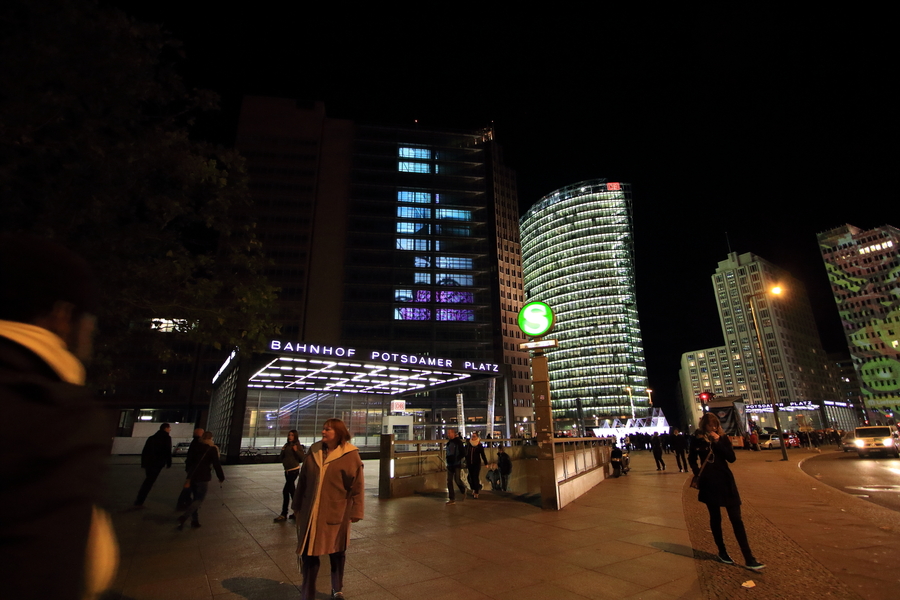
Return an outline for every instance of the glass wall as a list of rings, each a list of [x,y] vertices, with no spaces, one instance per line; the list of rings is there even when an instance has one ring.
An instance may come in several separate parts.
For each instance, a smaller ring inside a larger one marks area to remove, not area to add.
[[[353,437],[351,442],[358,447],[379,448],[383,411],[392,398],[383,395],[343,394],[289,390],[251,389],[248,392],[242,435],[242,448],[253,447],[264,453],[277,453],[286,441],[288,432],[295,428],[299,434],[299,441],[307,447],[321,438],[321,429],[324,421],[330,418],[339,418],[345,422]]]

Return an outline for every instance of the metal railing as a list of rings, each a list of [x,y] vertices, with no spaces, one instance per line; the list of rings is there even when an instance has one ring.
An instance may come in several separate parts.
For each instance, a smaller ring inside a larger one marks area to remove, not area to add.
[[[554,438],[554,450],[557,466],[557,481],[562,482],[591,470],[604,467],[609,461],[609,453],[616,440],[609,438],[591,438]]]

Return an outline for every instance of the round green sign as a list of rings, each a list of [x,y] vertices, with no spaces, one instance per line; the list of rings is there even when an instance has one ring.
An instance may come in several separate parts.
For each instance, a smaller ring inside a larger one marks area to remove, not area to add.
[[[523,306],[518,315],[518,324],[520,328],[527,336],[536,337],[542,336],[552,329],[554,322],[554,315],[552,310],[546,303],[540,302],[530,302]]]

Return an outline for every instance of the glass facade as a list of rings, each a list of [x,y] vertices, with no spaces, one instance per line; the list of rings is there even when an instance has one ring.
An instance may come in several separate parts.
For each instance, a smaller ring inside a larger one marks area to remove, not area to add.
[[[645,417],[650,415],[646,369],[635,295],[630,184],[596,179],[558,189],[535,204],[521,220],[522,261],[526,301],[545,301],[556,313],[556,327],[548,336],[559,340],[559,347],[546,352],[551,383],[551,394],[554,417],[567,420]]]

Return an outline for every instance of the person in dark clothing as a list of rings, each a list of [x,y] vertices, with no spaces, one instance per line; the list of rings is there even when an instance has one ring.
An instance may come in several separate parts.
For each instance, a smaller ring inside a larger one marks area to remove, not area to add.
[[[613,477],[617,478],[621,475],[626,475],[628,471],[624,468],[623,461],[623,451],[615,444],[611,450],[610,459],[613,469]]]
[[[488,464],[483,446],[477,432],[473,432],[468,444],[465,445],[466,457],[466,463],[468,470],[468,481],[473,493],[473,498],[477,499],[482,486],[480,480],[480,470],[482,463],[486,465]]]
[[[298,434],[297,430],[290,430],[288,434],[288,440],[281,450],[280,458],[285,471],[285,484],[283,488],[283,502],[281,514],[273,520],[276,522],[282,522],[287,520],[288,506],[293,500],[295,492],[295,483],[300,472],[301,466],[305,456],[302,445],[298,441]],[[294,513],[289,518],[294,519]]]
[[[104,490],[104,466],[110,452],[102,408],[85,389],[85,363],[90,359],[96,302],[92,276],[86,263],[77,255],[54,243],[31,236],[5,235],[0,236],[0,420],[6,425],[0,455],[0,578],[3,598],[21,600],[80,600],[97,596],[113,582],[118,561],[118,550],[110,519],[97,505]],[[55,427],[49,443],[35,443],[34,429],[25,423],[56,424],[74,418],[78,421],[72,426]]]
[[[688,437],[675,428],[670,439],[676,459],[677,465],[679,468],[679,472],[688,472],[688,466],[686,454],[689,442]]]
[[[503,446],[501,445],[498,450],[497,457],[497,463],[501,478],[501,489],[504,491],[508,491],[509,483],[509,479],[512,469],[512,462],[510,457],[506,452]]]
[[[661,439],[657,431],[653,435],[650,439],[650,444],[656,465],[657,470],[665,470],[665,463],[662,457],[662,446]]]
[[[750,548],[741,514],[741,501],[734,477],[727,463],[735,463],[736,457],[730,439],[724,432],[716,415],[707,412],[700,420],[699,428],[693,436],[689,456],[689,461],[694,475],[699,476],[699,489],[698,500],[706,504],[710,517],[710,526],[718,551],[718,560],[726,564],[734,564],[725,547],[722,529],[721,507],[725,507],[735,535],[744,557],[746,566],[755,570],[762,569],[765,565],[756,560]]]
[[[456,429],[450,428],[447,431],[448,441],[446,445],[445,451],[447,474],[448,499],[447,504],[450,505],[455,504],[455,497],[454,482],[458,487],[464,499],[465,495],[465,487],[461,479],[460,473],[465,453],[464,443],[457,433]]]
[[[206,431],[201,438],[201,442],[191,454],[190,450],[185,463],[189,466],[189,483],[194,500],[187,509],[178,519],[178,529],[182,529],[187,518],[191,517],[191,527],[196,528],[200,527],[198,516],[199,510],[206,496],[211,478],[211,469],[215,468],[220,483],[225,480],[219,457],[219,448],[214,445],[212,432]]]
[[[176,504],[176,510],[184,510],[189,506],[192,501],[190,486],[183,487]],[[201,439],[204,432],[203,428],[198,427],[194,429],[192,440],[188,450],[188,455],[197,445],[202,443]],[[185,470],[186,474],[189,472],[186,464]]]
[[[140,488],[134,504],[135,507],[142,507],[145,500],[162,469],[171,467],[172,461],[172,452],[170,432],[171,428],[170,423],[162,423],[158,431],[145,442],[141,458],[141,466],[145,471],[145,479]]]

